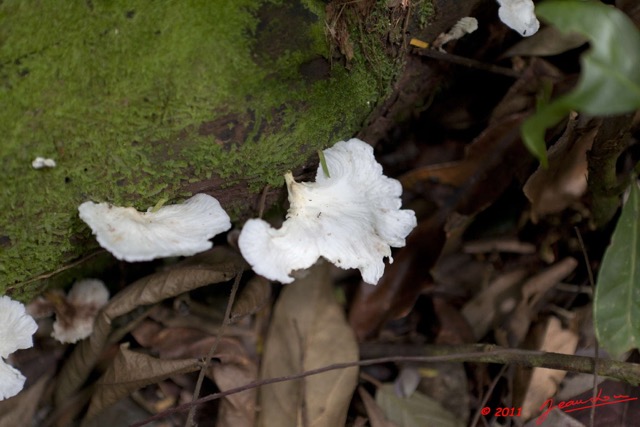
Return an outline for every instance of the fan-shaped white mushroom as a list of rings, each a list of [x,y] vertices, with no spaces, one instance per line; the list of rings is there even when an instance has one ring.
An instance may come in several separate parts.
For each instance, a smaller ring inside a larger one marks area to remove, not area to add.
[[[290,207],[285,221],[280,229],[276,230],[263,220],[253,219],[247,221],[240,235],[238,243],[244,257],[257,273],[269,279],[289,283],[293,281],[291,271],[311,267],[321,255],[340,268],[359,268],[366,283],[376,284],[384,272],[383,257],[388,257],[392,263],[390,246],[401,247],[405,245],[405,238],[417,223],[414,211],[400,209],[402,188],[398,181],[384,176],[381,165],[376,162],[372,147],[357,138],[346,142],[342,141],[323,151],[331,177],[326,177],[320,166],[317,171],[315,183],[296,183],[290,171],[285,175],[289,196]]]
[[[93,332],[93,327],[95,318],[98,312],[109,300],[109,291],[101,280],[94,279],[84,279],[75,283],[66,297],[58,298],[58,302],[54,303],[54,309],[56,313],[56,320],[53,325],[53,330],[52,337],[63,343],[74,343],[87,337]]]
[[[8,364],[4,360],[12,353],[19,349],[25,349],[33,346],[32,335],[37,331],[37,325],[34,319],[26,313],[24,305],[6,296],[0,297],[0,401],[18,394],[23,389],[26,378],[19,371]]]
[[[79,206],[79,215],[91,228],[101,246],[113,254],[116,258],[130,262],[143,261],[172,256],[187,256],[210,249],[213,243],[208,240],[231,227],[230,219],[215,198],[205,194],[197,194],[183,203],[163,207],[154,212],[149,208],[148,212],[140,212],[130,207],[118,207],[105,203],[85,202]]]
[[[517,32],[524,37],[528,37],[534,34],[538,31],[540,24],[535,14],[535,7],[532,0],[497,0],[500,6],[498,12],[500,20],[509,27]]]

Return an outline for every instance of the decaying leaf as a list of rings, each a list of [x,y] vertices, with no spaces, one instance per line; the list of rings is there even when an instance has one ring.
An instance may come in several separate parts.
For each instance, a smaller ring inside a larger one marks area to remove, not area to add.
[[[376,392],[376,401],[383,411],[388,419],[403,427],[422,427],[427,426],[450,427],[461,427],[465,424],[448,411],[443,408],[435,401],[419,392],[415,392],[412,396],[404,398],[397,397],[392,384],[385,384]]]
[[[366,411],[369,418],[369,422],[372,427],[398,427],[398,424],[388,420],[385,416],[381,408],[363,387],[359,387],[358,392],[365,406]]]
[[[322,263],[311,268],[307,276],[285,286],[276,304],[265,346],[260,375],[262,379],[293,374],[335,363],[358,360],[358,349],[354,335],[344,317],[342,309],[335,299],[327,266]],[[325,426],[330,427],[344,425],[350,400],[357,384],[358,369],[354,367],[325,373],[301,379],[264,386],[259,393],[260,410],[259,426],[279,426],[302,425],[317,427]]]
[[[499,344],[515,347],[519,346],[525,338],[530,327],[532,319],[536,316],[540,308],[539,303],[545,294],[554,286],[573,272],[577,266],[577,260],[571,257],[567,257],[530,278],[522,285],[521,298],[516,303],[510,314],[503,323],[502,328],[495,331],[497,340]]]
[[[17,395],[7,400],[0,401],[0,427],[14,427],[28,424],[28,420],[34,420],[34,415],[44,391],[50,379],[50,375],[43,375],[37,382]]]
[[[112,320],[127,313],[138,307],[153,304],[188,291],[210,284],[228,281],[245,265],[239,256],[221,248],[215,248],[176,266],[171,270],[159,272],[138,280],[113,297],[96,318],[93,334],[78,345],[63,366],[58,378],[58,386],[55,393],[56,404],[60,405],[76,391],[86,380],[108,342]]]
[[[577,33],[568,33],[562,32],[553,26],[546,26],[541,29],[531,37],[524,38],[510,48],[502,55],[503,57],[524,56],[548,56],[557,55],[580,46],[587,42],[587,38]]]
[[[566,371],[541,368],[534,368],[531,377],[522,406],[522,415],[523,419],[527,419],[539,413],[543,402],[555,394],[558,386],[566,374]],[[563,329],[559,319],[553,316],[548,319],[539,349],[542,351],[566,354],[574,354],[578,343],[578,336],[574,331]]]
[[[535,223],[539,217],[549,214],[561,212],[579,199],[587,190],[588,167],[587,162],[587,151],[591,149],[592,144],[599,129],[600,121],[596,119],[581,119],[570,120],[563,136],[548,151],[548,168],[539,167],[528,179],[523,189],[525,194],[532,204],[531,211],[532,219]]]
[[[178,359],[191,358],[200,360],[208,355],[210,348],[216,343],[216,337],[195,329],[178,327],[168,328],[163,328],[151,321],[140,324],[132,333],[140,344],[159,355],[163,359]],[[218,343],[210,364],[206,372],[207,377],[216,383],[217,387],[222,391],[245,385],[257,379],[257,363],[242,343],[237,339],[230,337],[222,337]],[[220,401],[216,427],[250,427],[254,425],[256,412],[256,389],[251,389],[227,396]]]
[[[490,329],[493,326],[508,314],[516,306],[517,302],[515,296],[520,288],[519,284],[526,277],[527,269],[518,269],[513,271],[504,273],[500,275],[489,284],[486,289],[480,292],[463,307],[462,314],[465,318],[472,329],[476,339],[481,339]]]
[[[247,353],[247,351],[238,340],[229,340],[221,350],[221,354],[217,356],[221,363],[214,363],[212,370],[212,378],[220,390],[225,391],[257,380],[257,364]],[[239,393],[227,396],[220,402],[216,427],[251,427],[255,426],[257,389],[250,389]]]
[[[604,255],[598,276],[594,302],[594,321],[597,339],[601,346],[613,355],[620,355],[625,352],[640,346],[640,198],[637,182],[632,182],[629,198],[623,208],[618,222],[611,238],[611,242]]]
[[[271,295],[271,286],[268,280],[261,276],[255,276],[250,279],[234,303],[231,314],[231,319],[234,320],[255,313],[265,306],[270,301]]]
[[[195,371],[200,368],[199,360],[193,358],[172,360],[160,359],[141,353],[128,350],[128,344],[123,344],[112,363],[96,384],[96,388],[91,400],[86,419],[94,417],[104,409],[136,390],[150,384],[156,383],[173,375]]]

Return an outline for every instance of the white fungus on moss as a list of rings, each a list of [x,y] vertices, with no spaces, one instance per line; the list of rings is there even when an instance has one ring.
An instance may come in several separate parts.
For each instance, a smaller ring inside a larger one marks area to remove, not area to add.
[[[499,17],[502,22],[512,29],[518,32],[521,36],[526,37],[532,36],[538,31],[540,24],[535,14],[535,6],[532,0],[497,0],[500,6],[498,12]]]
[[[400,209],[402,188],[398,181],[384,176],[381,165],[375,160],[372,147],[359,139],[339,142],[323,152],[331,177],[326,177],[319,165],[314,183],[295,182],[290,171],[285,175],[290,205],[286,220],[280,229],[275,229],[262,219],[250,219],[243,227],[238,243],[243,256],[257,273],[269,279],[287,283],[293,282],[290,272],[311,267],[321,256],[342,269],[356,268],[360,270],[364,281],[371,284],[376,284],[384,272],[384,257],[388,257],[392,263],[390,247],[401,247],[405,245],[405,238],[417,224],[414,211]]]
[[[157,258],[176,256],[189,256],[210,249],[213,243],[208,240],[214,236],[231,228],[230,218],[215,198],[205,194],[197,194],[181,204],[165,206],[155,211],[140,212],[130,207],[119,207],[104,203],[85,202],[78,207],[80,218],[89,225],[101,246],[113,254],[116,258],[130,262],[151,260]]]
[[[6,363],[4,359],[8,358],[10,354],[20,349],[25,349],[33,346],[33,341],[32,336],[36,331],[38,327],[34,319],[26,313],[25,306],[19,302],[13,300],[7,296],[2,296],[0,299],[0,401],[16,395],[22,390],[26,379],[21,372]]]
[[[51,168],[52,168],[56,167],[56,163],[54,159],[40,157],[36,157],[32,162],[32,166],[34,169]]]

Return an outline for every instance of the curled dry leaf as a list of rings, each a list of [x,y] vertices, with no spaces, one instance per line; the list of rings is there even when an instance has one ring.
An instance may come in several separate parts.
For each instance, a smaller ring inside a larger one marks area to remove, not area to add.
[[[269,281],[263,277],[259,276],[253,276],[242,290],[234,303],[231,314],[231,321],[236,320],[242,317],[254,314],[264,307],[271,300],[271,286]]]
[[[106,346],[111,330],[111,324],[114,319],[127,313],[138,307],[157,303],[163,300],[200,287],[215,283],[225,282],[234,277],[236,273],[246,265],[236,254],[218,247],[199,256],[196,263],[192,260],[188,260],[172,269],[150,275],[135,282],[113,297],[96,318],[93,334],[77,346],[61,369],[54,397],[57,405],[61,404],[78,390],[86,380]]]
[[[519,284],[523,281],[527,274],[527,269],[519,269],[504,273],[495,278],[489,285],[472,299],[466,303],[462,309],[462,314],[465,318],[472,329],[475,337],[479,341],[490,329],[494,324],[506,316],[513,308],[518,303],[515,297],[520,288]],[[509,308],[508,312],[503,308]]]
[[[587,38],[577,33],[568,33],[562,32],[553,26],[548,26],[543,28],[531,37],[523,39],[510,48],[502,55],[503,57],[524,56],[548,56],[557,55],[578,47],[588,42]]]
[[[567,257],[551,266],[527,280],[522,286],[521,297],[516,306],[511,312],[502,325],[504,329],[496,330],[496,338],[499,344],[517,347],[525,338],[530,327],[532,320],[540,309],[539,303],[543,296],[554,286],[571,274],[577,266],[577,260],[571,257]]]
[[[531,209],[532,221],[537,222],[538,218],[548,214],[559,213],[581,198],[587,189],[588,168],[587,161],[587,153],[590,149],[599,129],[601,121],[596,119],[575,119],[570,121],[563,135],[551,148],[548,153],[548,160],[549,164],[547,168],[539,167],[530,177],[524,186],[523,191],[532,204]]]
[[[156,383],[173,375],[195,371],[200,368],[200,361],[194,358],[173,360],[158,359],[145,354],[132,351],[128,349],[128,344],[122,344],[115,358],[101,378],[97,382],[95,391],[92,397],[85,420],[93,418],[104,409],[136,390],[150,384]]]
[[[566,374],[566,371],[542,368],[534,368],[532,374],[522,405],[522,413],[523,419],[528,419],[538,413],[544,401],[553,396],[556,392],[558,386]],[[578,336],[574,331],[563,329],[559,319],[553,316],[548,319],[540,347],[538,348],[542,351],[565,354],[574,354],[578,343]]]
[[[261,379],[290,375],[331,364],[358,360],[358,348],[353,332],[345,320],[342,309],[335,299],[327,266],[322,263],[310,269],[309,274],[284,288],[275,306],[273,317],[265,344],[265,348],[260,375]],[[354,367],[329,372],[297,380],[268,385],[261,388],[259,398],[261,412],[258,426],[280,426],[299,425],[299,420],[306,420],[306,426],[320,427],[325,426],[330,427],[344,425],[350,401],[357,382],[358,369]]]

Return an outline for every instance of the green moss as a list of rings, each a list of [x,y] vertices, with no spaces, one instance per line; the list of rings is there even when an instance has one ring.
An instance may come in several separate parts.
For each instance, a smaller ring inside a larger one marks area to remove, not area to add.
[[[413,6],[416,12],[417,21],[419,29],[425,29],[431,19],[435,15],[435,10],[433,4],[431,0],[418,0],[413,3]]]
[[[164,197],[172,201],[188,196],[184,186],[216,176],[225,178],[224,186],[244,182],[256,193],[266,184],[281,186],[284,171],[303,165],[319,149],[353,135],[381,95],[379,73],[371,71],[363,58],[356,58],[350,71],[338,66],[322,68],[329,50],[324,35],[323,1],[308,0],[301,4],[248,0],[171,2],[93,0],[89,2],[3,1],[0,5],[0,118],[2,173],[0,177],[0,294],[8,292],[26,299],[46,286],[46,282],[33,282],[26,288],[19,283],[62,266],[97,246],[89,230],[77,217],[77,206],[88,199],[145,209]],[[298,25],[284,24],[300,33],[285,46],[269,49],[267,26],[278,32],[276,19],[267,19],[266,12],[290,14]],[[59,165],[54,169],[35,170],[29,165],[35,156],[53,157]],[[243,197],[225,207],[237,214],[242,211]]]

